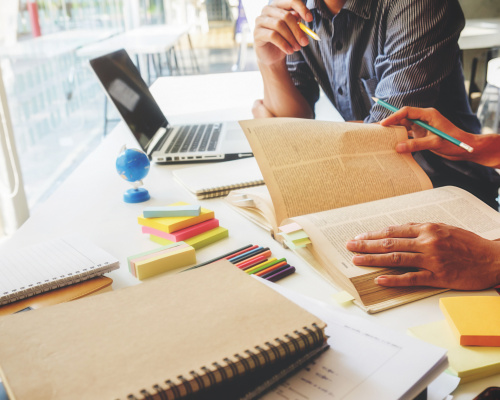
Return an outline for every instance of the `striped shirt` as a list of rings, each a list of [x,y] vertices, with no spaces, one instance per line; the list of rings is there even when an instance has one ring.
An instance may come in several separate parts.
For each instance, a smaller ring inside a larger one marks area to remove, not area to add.
[[[363,120],[367,122],[376,122],[391,114],[385,108],[373,103],[371,96],[382,99],[396,106],[434,107],[458,126],[469,132],[479,133],[480,127],[478,119],[472,112],[467,100],[457,41],[464,26],[464,16],[457,0],[347,0],[342,10],[336,16],[332,15],[321,0],[303,0],[315,19],[307,25],[320,36],[321,41],[309,40],[310,44],[287,58],[288,69],[295,84],[314,110],[314,105],[319,97],[319,85],[345,120]]]

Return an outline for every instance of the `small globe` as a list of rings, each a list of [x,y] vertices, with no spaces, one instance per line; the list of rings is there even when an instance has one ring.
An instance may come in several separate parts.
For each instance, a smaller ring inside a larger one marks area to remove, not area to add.
[[[150,166],[150,162],[147,155],[141,150],[132,148],[130,149],[125,148],[118,156],[116,160],[116,168],[119,175],[127,181],[133,183],[141,180],[146,177],[149,172]]]
[[[146,177],[150,169],[150,162],[148,156],[141,150],[133,148],[128,150],[125,146],[121,149],[116,161],[116,169],[120,177],[132,184],[133,188],[126,191],[123,196],[123,200],[127,203],[138,203],[146,201],[150,199],[149,191],[139,187],[143,185],[142,179]]]

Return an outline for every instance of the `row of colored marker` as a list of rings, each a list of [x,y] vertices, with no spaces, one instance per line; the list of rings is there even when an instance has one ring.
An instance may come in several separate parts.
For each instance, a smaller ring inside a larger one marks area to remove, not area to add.
[[[188,270],[201,267],[222,259],[226,259],[239,268],[251,275],[254,274],[262,278],[275,282],[295,272],[295,267],[288,264],[285,258],[278,259],[273,257],[271,252],[268,247],[264,247],[256,245],[248,245],[208,261],[187,269]]]

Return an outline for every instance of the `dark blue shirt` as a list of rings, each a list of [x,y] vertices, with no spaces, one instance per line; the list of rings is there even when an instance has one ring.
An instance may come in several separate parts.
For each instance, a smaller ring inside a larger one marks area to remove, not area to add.
[[[470,108],[464,86],[464,81],[459,54],[458,38],[465,23],[462,11],[457,0],[347,0],[342,10],[336,16],[332,15],[321,0],[303,0],[314,16],[313,21],[307,25],[320,36],[321,42],[309,38],[310,44],[287,58],[287,64],[293,81],[312,107],[319,97],[319,84],[327,96],[345,120],[363,120],[367,122],[379,121],[389,115],[389,111],[373,102],[371,97],[381,98],[399,108],[406,105],[420,107],[434,107],[454,123],[468,132],[480,133],[479,121]]]

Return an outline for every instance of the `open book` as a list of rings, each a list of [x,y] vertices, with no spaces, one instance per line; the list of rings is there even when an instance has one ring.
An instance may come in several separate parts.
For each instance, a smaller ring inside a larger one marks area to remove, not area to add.
[[[354,266],[351,261],[353,254],[345,249],[346,242],[360,233],[409,222],[442,222],[468,229],[488,239],[500,238],[500,215],[469,193],[454,187],[433,188],[430,180],[410,154],[400,155],[394,151],[396,143],[407,138],[406,129],[399,127],[386,128],[376,125],[281,118],[242,121],[240,123],[249,141],[267,186],[233,191],[226,200],[255,222],[271,231],[274,237],[279,240],[278,227],[293,221],[299,224],[312,242],[307,248],[296,250],[325,278],[354,297],[355,303],[368,312],[376,312],[441,292],[446,289],[417,287],[397,288],[385,288],[374,284],[374,277],[384,274],[399,274],[405,272],[399,269],[364,267]]]

